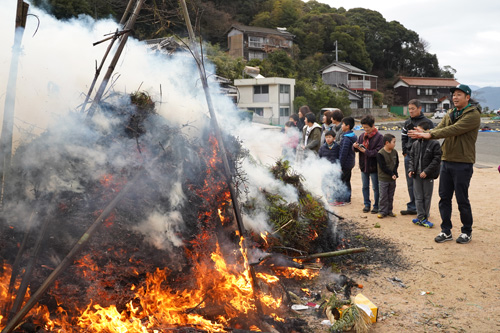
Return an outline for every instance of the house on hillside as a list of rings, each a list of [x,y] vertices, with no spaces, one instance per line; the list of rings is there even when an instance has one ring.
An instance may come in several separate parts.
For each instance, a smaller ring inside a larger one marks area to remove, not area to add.
[[[422,112],[433,112],[437,109],[448,109],[452,106],[450,89],[459,85],[459,82],[451,78],[440,78],[418,77],[406,77],[400,76],[394,85],[394,105],[399,105],[406,106],[411,99],[418,99],[422,104]]]
[[[234,85],[238,90],[238,99],[237,104],[238,108],[250,110],[254,112],[253,121],[265,124],[280,125],[284,125],[288,120],[293,108],[295,79],[273,77],[263,78],[243,79],[238,79],[234,81]]]
[[[289,32],[284,28],[273,29],[260,27],[257,27],[235,24],[231,26],[228,32],[228,50],[229,55],[236,58],[241,57],[247,60],[258,59],[262,60],[266,58],[268,53],[278,50],[285,50],[288,54],[292,54],[293,39],[294,35]]]
[[[324,83],[334,88],[334,90],[343,90],[348,92],[351,103],[350,105],[351,109],[369,109],[373,108],[373,95],[377,88],[377,76],[368,74],[364,71],[346,62],[334,61],[333,63],[320,70],[322,77]]]

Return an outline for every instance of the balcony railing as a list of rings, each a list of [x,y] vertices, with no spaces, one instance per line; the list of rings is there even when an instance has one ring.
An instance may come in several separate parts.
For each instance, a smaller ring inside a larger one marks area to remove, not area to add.
[[[376,82],[367,81],[363,80],[349,80],[348,83],[349,88],[354,89],[376,89]]]

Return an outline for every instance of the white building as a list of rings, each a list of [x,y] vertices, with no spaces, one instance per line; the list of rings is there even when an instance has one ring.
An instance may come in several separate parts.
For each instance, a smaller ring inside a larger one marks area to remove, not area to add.
[[[238,108],[250,110],[254,112],[253,121],[265,124],[278,125],[284,125],[288,120],[293,111],[294,91],[295,79],[274,77],[268,78],[239,79],[234,81],[234,85],[238,90],[238,97],[237,104]]]

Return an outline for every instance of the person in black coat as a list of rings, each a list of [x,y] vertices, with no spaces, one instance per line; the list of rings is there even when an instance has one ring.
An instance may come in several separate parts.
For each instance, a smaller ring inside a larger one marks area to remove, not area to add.
[[[434,179],[438,178],[440,172],[441,158],[442,153],[440,143],[436,140],[427,140],[419,139],[414,141],[410,153],[410,159],[408,173],[408,177],[413,178],[413,187],[417,212],[417,218],[412,220],[413,223],[431,228],[434,224],[428,220],[430,209],[433,190]],[[418,124],[417,128],[425,131],[430,129],[429,124],[425,121]]]
[[[417,215],[416,208],[413,187],[413,179],[415,178],[408,177],[410,156],[410,151],[415,140],[408,136],[408,131],[416,128],[418,124],[424,121],[428,123],[431,129],[434,127],[433,122],[424,115],[422,111],[422,105],[418,99],[413,99],[408,102],[408,107],[410,118],[406,120],[403,126],[401,138],[402,146],[402,153],[404,157],[404,162],[407,186],[408,192],[410,199],[405,210],[401,210],[402,215]]]

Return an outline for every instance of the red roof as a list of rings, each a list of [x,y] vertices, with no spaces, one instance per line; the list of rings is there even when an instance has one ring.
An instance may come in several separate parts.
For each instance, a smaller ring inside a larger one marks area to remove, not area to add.
[[[460,83],[454,79],[448,78],[442,78],[420,77],[402,77],[402,75],[399,79],[404,82],[410,86],[425,86],[448,87],[457,87]]]

